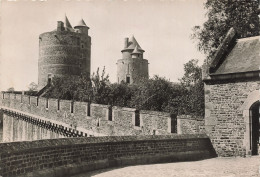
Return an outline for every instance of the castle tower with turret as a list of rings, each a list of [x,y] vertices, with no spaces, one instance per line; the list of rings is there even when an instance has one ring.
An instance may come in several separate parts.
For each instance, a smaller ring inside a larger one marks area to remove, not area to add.
[[[75,75],[86,74],[90,77],[91,42],[91,38],[88,34],[89,27],[85,23],[83,19],[73,28],[70,23],[66,16],[64,21],[58,21],[56,29],[50,32],[40,34],[39,39],[39,51],[38,74],[38,81],[39,89],[41,89],[47,85],[51,80],[54,76],[61,77],[65,77],[69,75]]]
[[[140,80],[149,78],[148,67],[148,60],[144,59],[143,57],[143,53],[145,52],[140,46],[134,37],[133,35],[132,38],[125,38],[124,49],[120,52],[122,52],[122,59],[117,60],[117,80],[119,84],[123,81],[130,84],[134,83],[138,83]]]

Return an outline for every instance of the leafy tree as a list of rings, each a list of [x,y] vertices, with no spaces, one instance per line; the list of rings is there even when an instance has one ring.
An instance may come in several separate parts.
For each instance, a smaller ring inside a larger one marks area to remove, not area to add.
[[[92,94],[91,91],[91,84],[90,79],[86,77],[86,74],[82,74],[81,76],[76,76],[58,77],[54,77],[52,81],[51,85],[47,92],[46,92],[44,96],[47,97],[59,99],[73,100],[82,101],[89,101]]]
[[[93,102],[99,104],[105,104],[114,106],[129,107],[146,110],[161,111],[177,114],[191,114],[202,115],[204,111],[204,105],[203,84],[201,80],[201,70],[197,60],[192,60],[184,65],[185,74],[181,80],[181,84],[174,84],[164,78],[157,76],[151,79],[143,81],[137,84],[127,84],[123,82],[119,84],[110,84],[109,77],[105,72],[105,67],[100,76],[99,69],[91,76],[91,79],[87,78],[85,74],[80,77],[76,76],[69,76],[65,78],[54,78],[51,86],[45,95],[45,96],[59,99],[63,99]]]
[[[32,82],[31,82],[28,87],[28,90],[23,93],[27,95],[31,95],[35,96],[37,94],[37,90],[38,86],[36,83]]]
[[[15,91],[14,87],[11,87],[6,90],[9,92],[14,92]]]
[[[110,92],[109,83],[109,75],[105,73],[105,67],[104,67],[100,76],[99,71],[99,67],[96,72],[97,73],[93,73],[91,77],[92,86],[93,94],[92,101],[99,104],[108,104],[109,102],[109,96]]]
[[[196,83],[200,82],[202,78],[201,77],[201,67],[198,66],[198,60],[194,59],[192,59],[185,64],[184,65],[184,75],[180,80],[180,81],[185,87],[189,87],[196,84]]]
[[[173,88],[172,83],[165,79],[158,76],[154,76],[154,78],[144,81],[141,83],[137,85],[137,88],[131,101],[131,103],[132,107],[136,107],[137,109],[141,109],[159,111],[163,111],[164,109],[168,104],[170,98],[175,96],[177,94]]]
[[[131,107],[131,105],[130,103],[132,99],[137,88],[136,85],[131,85],[125,83],[125,82],[121,82],[123,83],[117,84],[118,83],[112,84],[110,86],[109,103],[110,105],[114,106],[127,107]]]
[[[208,17],[207,21],[201,26],[194,26],[193,31],[192,38],[198,41],[197,46],[199,50],[205,53],[208,59],[213,56],[218,46],[220,45],[229,29],[232,27],[236,30],[239,38],[249,37],[251,36],[255,36],[259,34],[259,20],[257,15],[258,11],[258,1],[254,0],[207,0],[204,5],[207,10],[206,16]]]
[[[28,87],[28,91],[37,91],[38,85],[36,83],[32,82],[31,82]]]
[[[91,77],[91,79],[87,77],[88,76],[84,73],[80,76],[73,76],[69,75],[65,77],[54,77],[51,84],[50,88],[47,91],[44,96],[47,97],[59,99],[73,100],[82,101],[93,102],[101,104],[108,104],[108,100],[109,88],[108,86],[109,82],[109,76],[105,74],[105,67],[103,70],[101,75],[100,77],[99,71],[99,67],[96,72]]]
[[[198,60],[192,59],[184,65],[184,70],[185,74],[184,75],[180,80],[181,83],[183,87],[182,92],[182,98],[181,107],[180,105],[181,110],[178,110],[183,114],[194,114],[203,116],[204,114],[204,85],[202,79],[202,71],[201,67],[198,66]]]

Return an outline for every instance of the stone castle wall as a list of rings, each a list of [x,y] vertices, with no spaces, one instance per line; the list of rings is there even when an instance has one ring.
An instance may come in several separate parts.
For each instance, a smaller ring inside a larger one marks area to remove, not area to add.
[[[225,83],[207,84],[205,86],[205,127],[206,131],[210,138],[216,151],[219,156],[243,156],[247,155],[250,147],[249,142],[250,134],[249,125],[249,108],[244,108],[248,104],[249,95],[256,92],[256,94],[252,97],[255,101],[259,100],[259,95],[260,81],[247,81],[242,82]],[[253,101],[249,106],[255,102]]]
[[[66,136],[61,133],[59,133],[53,129],[53,130],[47,128],[40,125],[41,124],[33,123],[31,122],[27,120],[27,121],[5,114],[3,114],[3,119],[2,132],[1,130],[2,136],[0,136],[0,142],[4,142],[25,141],[30,141],[44,139],[50,139],[65,138]]]
[[[48,140],[44,140],[28,142],[0,143],[0,176],[62,176],[72,176],[73,174],[110,167],[142,164],[171,162],[178,161],[188,161],[216,157],[208,136],[199,134],[201,135],[171,135],[141,136],[107,137],[90,137]]]
[[[167,113],[152,111],[137,110],[132,108],[112,107],[108,105],[92,104],[85,102],[73,102],[66,100],[47,99],[42,97],[37,97],[25,95],[6,93],[2,93],[0,100],[1,105],[10,108],[28,113],[36,116],[40,116],[49,120],[59,122],[65,124],[63,125],[88,134],[88,136],[101,136],[112,135],[116,136],[139,135],[163,135],[177,133],[176,124],[178,117],[174,117]],[[191,122],[189,117],[181,120],[188,122],[183,126],[178,126],[179,132],[192,133],[199,133],[200,131],[198,127],[191,130],[190,128],[195,122]],[[180,130],[185,129],[187,130]]]

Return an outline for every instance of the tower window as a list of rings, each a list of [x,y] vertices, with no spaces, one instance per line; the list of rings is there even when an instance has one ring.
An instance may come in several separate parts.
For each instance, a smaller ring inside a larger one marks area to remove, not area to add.
[[[52,76],[52,74],[48,74],[48,82],[47,83],[48,85],[51,84]]]
[[[81,48],[84,48],[84,45],[81,45]]]
[[[128,75],[126,78],[126,83],[130,83],[130,77]]]

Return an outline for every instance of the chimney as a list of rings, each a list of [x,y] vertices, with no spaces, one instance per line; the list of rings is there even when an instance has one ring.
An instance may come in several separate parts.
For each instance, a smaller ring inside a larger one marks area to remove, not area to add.
[[[128,42],[129,38],[125,38],[124,47],[125,48],[129,47],[128,46]]]
[[[65,30],[64,25],[65,24],[61,21],[58,21],[57,24],[57,31],[64,31]]]

